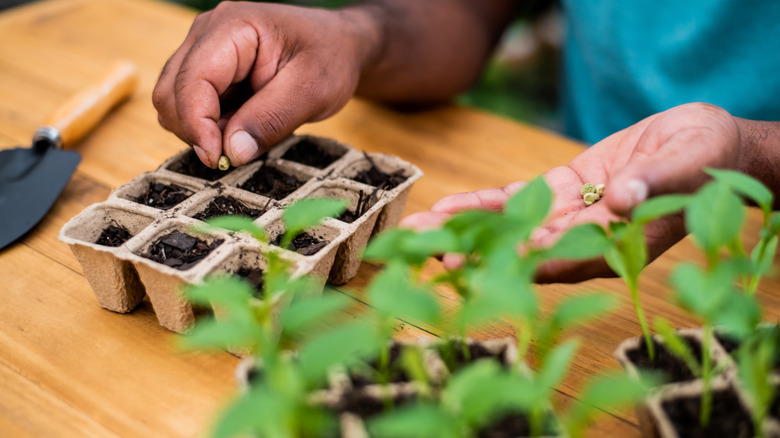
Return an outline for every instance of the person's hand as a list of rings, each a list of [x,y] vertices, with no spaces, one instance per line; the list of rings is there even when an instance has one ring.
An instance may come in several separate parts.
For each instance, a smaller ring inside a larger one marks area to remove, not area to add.
[[[368,17],[356,10],[331,11],[270,4],[223,2],[215,10],[198,15],[186,39],[165,65],[153,94],[153,102],[161,125],[192,146],[201,160],[210,167],[216,167],[220,155],[226,155],[234,166],[245,164],[260,155],[303,123],[324,119],[343,107],[355,91],[363,65],[370,58],[374,43]]]
[[[702,104],[686,104],[648,118],[595,144],[566,166],[554,168],[543,174],[554,193],[554,201],[548,222],[532,235],[532,244],[539,247],[550,246],[567,229],[578,224],[592,222],[604,225],[629,215],[632,209],[650,197],[664,194],[693,192],[710,179],[702,169],[706,167],[738,169],[750,151],[743,151],[739,125],[734,117],[718,107]],[[489,189],[451,195],[440,200],[428,212],[413,214],[403,220],[401,226],[419,229],[438,227],[454,213],[469,209],[487,209],[499,211],[509,197],[523,186],[525,182],[518,182],[499,189]],[[584,262],[552,262],[541,267],[537,277],[538,282],[573,282],[595,277],[614,275],[601,258]],[[685,236],[683,215],[675,215],[652,222],[645,229],[651,260]],[[585,207],[579,188],[586,182],[605,185],[604,197],[593,205]],[[446,267],[457,266],[458,256],[445,255],[443,260]]]

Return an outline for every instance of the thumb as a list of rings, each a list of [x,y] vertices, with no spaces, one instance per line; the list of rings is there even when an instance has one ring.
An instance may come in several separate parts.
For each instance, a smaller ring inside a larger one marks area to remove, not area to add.
[[[727,133],[705,127],[695,127],[681,130],[670,135],[655,132],[649,128],[638,141],[634,152],[624,167],[611,178],[605,189],[605,200],[610,210],[621,216],[627,217],[635,207],[651,197],[674,193],[692,193],[711,178],[703,170],[708,167],[720,168],[733,166],[737,163],[731,146],[735,140]]]

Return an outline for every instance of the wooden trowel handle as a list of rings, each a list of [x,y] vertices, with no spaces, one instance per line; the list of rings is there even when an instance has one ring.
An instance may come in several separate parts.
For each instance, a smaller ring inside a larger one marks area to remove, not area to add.
[[[37,139],[41,131],[51,127],[58,133],[59,139],[52,139],[57,146],[64,147],[71,146],[81,139],[112,109],[131,95],[134,91],[138,82],[138,70],[134,63],[127,61],[122,61],[114,64],[104,75],[98,83],[79,93],[55,110],[46,121],[47,126],[40,129],[36,135]]]

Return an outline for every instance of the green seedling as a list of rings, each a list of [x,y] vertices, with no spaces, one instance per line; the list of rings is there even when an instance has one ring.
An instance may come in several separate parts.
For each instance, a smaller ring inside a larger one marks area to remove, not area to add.
[[[630,223],[620,223],[614,222],[610,224],[612,246],[605,253],[605,258],[610,268],[622,278],[628,287],[634,308],[645,342],[650,359],[654,361],[655,355],[654,346],[644,312],[639,297],[639,277],[648,260],[647,248],[643,231],[643,224],[634,222]]]
[[[427,400],[386,413],[369,421],[369,429],[373,437],[431,437],[464,438],[476,436],[488,429],[492,423],[507,415],[522,415],[527,419],[529,426],[527,436],[557,435],[563,430],[569,436],[575,438],[582,437],[589,423],[606,410],[621,407],[638,401],[645,393],[649,382],[631,379],[623,375],[608,375],[595,378],[583,388],[581,401],[564,412],[556,414],[552,400],[555,386],[560,384],[578,347],[576,341],[570,341],[553,349],[546,364],[535,375],[522,372],[517,369],[505,369],[490,361],[478,361],[459,370],[447,383],[438,402]]]
[[[654,220],[680,211],[689,203],[689,197],[685,195],[670,195],[651,199],[636,208],[633,213],[631,222],[614,222],[609,224],[610,234],[610,246],[605,252],[604,257],[610,268],[623,279],[629,290],[634,308],[650,359],[654,361],[655,351],[650,332],[639,296],[639,278],[641,273],[648,261],[648,251],[644,233],[644,226]]]
[[[434,296],[430,285],[413,283],[413,273],[410,266],[397,260],[390,261],[385,269],[374,278],[368,288],[368,294],[369,302],[373,308],[373,315],[377,321],[378,333],[384,346],[381,350],[378,360],[378,367],[380,383],[388,383],[390,375],[390,361],[389,352],[393,332],[400,320],[412,321],[418,323],[434,325],[440,321],[441,313],[440,305]]]
[[[762,329],[754,330],[747,338],[743,339],[737,352],[738,375],[744,389],[750,399],[751,413],[755,430],[760,438],[766,435],[762,425],[768,414],[776,393],[776,384],[770,380],[778,353],[777,348],[780,341],[780,331],[775,325],[770,329]]]
[[[718,182],[727,186],[733,191],[756,204],[762,212],[763,219],[759,242],[750,254],[749,258],[753,265],[753,269],[745,283],[745,289],[747,293],[752,294],[756,291],[761,277],[768,272],[775,255],[778,243],[778,233],[780,233],[780,214],[772,211],[774,203],[774,194],[760,182],[752,177],[738,172],[727,170],[707,169],[706,171]],[[741,257],[747,257],[741,242],[737,241],[729,248],[732,256]]]
[[[665,318],[657,317],[654,321],[654,325],[662,340],[663,345],[674,355],[683,360],[687,367],[690,369],[694,376],[701,377],[702,375],[701,367],[698,360],[689,346],[677,332],[669,323]]]

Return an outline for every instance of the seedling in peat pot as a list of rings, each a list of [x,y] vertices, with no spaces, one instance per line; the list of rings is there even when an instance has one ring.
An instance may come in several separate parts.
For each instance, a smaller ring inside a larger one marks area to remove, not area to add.
[[[587,383],[581,392],[581,400],[566,412],[556,415],[552,401],[554,389],[566,374],[577,347],[577,342],[570,341],[553,349],[546,364],[534,376],[514,368],[506,369],[491,361],[478,361],[464,367],[448,380],[440,398],[435,401],[425,400],[413,405],[403,407],[371,420],[369,426],[373,437],[445,437],[462,438],[478,436],[509,436],[518,437],[557,436],[562,432],[573,438],[583,437],[588,424],[606,409],[621,407],[639,400],[646,392],[647,382],[640,382],[622,375],[610,375],[598,377]]]

